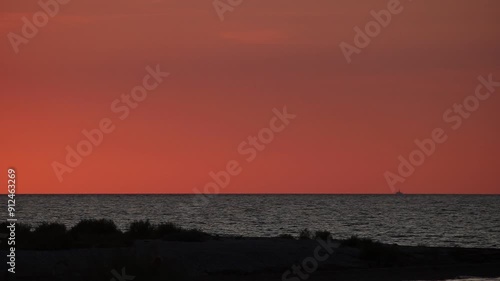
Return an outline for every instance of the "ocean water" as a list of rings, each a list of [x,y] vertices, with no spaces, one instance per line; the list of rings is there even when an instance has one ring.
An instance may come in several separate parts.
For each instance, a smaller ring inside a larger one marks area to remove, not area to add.
[[[471,247],[489,247],[500,248],[500,196],[456,195],[251,195],[219,195],[207,197],[192,195],[18,195],[16,199],[16,214],[18,221],[35,225],[45,221],[56,221],[71,226],[84,218],[108,218],[113,220],[121,229],[125,229],[130,222],[141,219],[148,219],[152,222],[173,222],[188,228],[197,228],[212,233],[228,235],[239,235],[259,237],[270,237],[285,233],[296,235],[304,228],[315,230],[328,230],[337,238],[346,238],[354,235],[375,239],[383,242],[404,245],[452,246]]]

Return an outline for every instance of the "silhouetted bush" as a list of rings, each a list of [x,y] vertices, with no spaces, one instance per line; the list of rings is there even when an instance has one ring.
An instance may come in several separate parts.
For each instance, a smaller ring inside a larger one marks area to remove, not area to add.
[[[374,240],[366,238],[360,238],[356,236],[352,236],[352,237],[346,240],[342,241],[341,247],[350,247],[357,248],[361,250],[360,254],[360,258],[364,260],[374,261],[379,265],[390,265],[397,261],[398,258],[401,254],[398,249],[396,245],[386,245]]]
[[[354,246],[358,245],[360,238],[357,236],[354,235],[349,238],[341,241],[341,242],[340,246],[343,247],[356,247]]]
[[[139,221],[135,221],[130,224],[129,229],[127,233],[130,238],[137,239],[150,239],[154,238],[156,230],[156,227],[147,220],[145,221],[141,220]]]
[[[61,249],[69,247],[71,242],[65,225],[60,223],[50,223],[44,222],[35,228],[32,235],[34,239],[31,239],[35,245],[32,246],[36,249]]]
[[[75,235],[82,234],[114,234],[120,232],[115,224],[112,220],[104,219],[84,219],[71,228],[70,232]]]
[[[84,219],[71,228],[70,233],[74,242],[74,247],[108,247],[123,246],[126,242],[121,232],[112,220],[104,219]]]
[[[22,247],[25,243],[27,246],[28,242],[26,241],[30,241],[32,239],[33,235],[32,230],[33,232],[33,228],[31,225],[23,223],[16,223],[15,229],[16,245],[17,246]]]
[[[67,230],[65,225],[64,224],[52,222],[52,223],[43,222],[43,223],[39,225],[34,229],[34,233],[36,234],[40,234],[51,233],[55,235],[65,234]]]
[[[176,225],[172,223],[160,223],[156,228],[156,235],[160,238],[162,238],[171,234],[176,233],[182,231],[182,228],[181,228]]]
[[[299,234],[299,239],[303,240],[312,239],[312,232],[307,228],[303,229]]]
[[[325,240],[325,241],[329,239],[327,238],[331,238],[331,234],[330,232],[325,230],[326,231],[316,231],[315,233],[315,237],[316,239]]]
[[[200,230],[196,229],[184,229],[172,223],[162,223],[158,225],[154,225],[149,222],[149,220],[144,221],[135,221],[131,224],[127,233],[128,238],[137,239],[161,239],[169,241],[204,241],[212,237],[212,236]]]
[[[360,238],[356,236],[352,236],[348,239],[344,240],[341,242],[341,246],[344,246],[356,248],[363,248],[371,246],[377,244],[382,244],[380,243],[368,238]]]

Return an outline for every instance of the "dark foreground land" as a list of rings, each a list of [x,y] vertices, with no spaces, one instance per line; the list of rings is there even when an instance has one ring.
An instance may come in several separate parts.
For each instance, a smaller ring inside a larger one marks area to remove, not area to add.
[[[20,225],[16,231],[15,274],[1,272],[0,280],[90,280],[94,281],[159,280],[249,281],[286,280],[290,281],[309,280],[445,280],[464,276],[487,277],[500,277],[500,249],[442,248],[420,246],[414,247],[382,244],[368,239],[352,238],[345,240],[333,240],[328,232],[311,233],[305,230],[296,238],[289,235],[273,238],[222,237],[207,234],[197,230],[185,230],[172,224],[152,225],[145,221],[133,223],[126,232],[120,232],[111,221],[83,221],[68,231],[65,226],[56,224],[44,224],[36,228]],[[4,259],[10,251],[3,242],[0,254]],[[0,233],[5,229],[1,224]]]

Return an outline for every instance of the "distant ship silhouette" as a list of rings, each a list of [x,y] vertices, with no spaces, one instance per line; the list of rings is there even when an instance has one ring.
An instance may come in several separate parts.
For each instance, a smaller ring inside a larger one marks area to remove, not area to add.
[[[398,190],[395,194],[396,195],[405,195],[400,191],[402,190]]]

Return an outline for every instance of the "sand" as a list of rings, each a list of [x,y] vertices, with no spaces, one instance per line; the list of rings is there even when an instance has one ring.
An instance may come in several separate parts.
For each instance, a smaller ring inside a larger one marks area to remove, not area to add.
[[[310,280],[433,280],[453,279],[462,276],[489,277],[500,277],[500,249],[435,248],[421,247],[386,246],[391,250],[376,251],[350,247],[333,247],[330,254],[324,244],[314,240],[294,240],[271,238],[223,238],[201,242],[184,242],[153,240],[137,240],[131,247],[113,248],[71,249],[67,250],[49,251],[18,250],[16,260],[16,280],[113,280],[113,271],[120,272],[124,269],[127,274],[135,276],[134,280],[261,280],[285,280],[289,281]],[[284,279],[283,274],[295,265],[300,267],[306,279],[290,272]],[[306,271],[304,265],[312,266],[315,258],[318,266],[311,272]],[[320,263],[315,257],[317,252],[320,258],[328,258]],[[6,256],[7,251],[0,251],[0,255]]]

